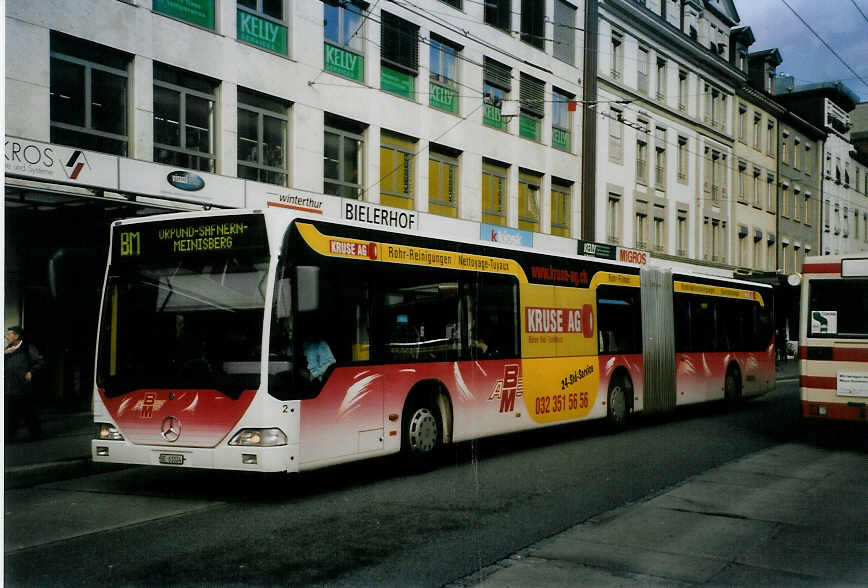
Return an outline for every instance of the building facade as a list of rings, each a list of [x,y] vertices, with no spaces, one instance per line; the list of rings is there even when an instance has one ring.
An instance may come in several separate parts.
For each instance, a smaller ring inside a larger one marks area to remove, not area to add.
[[[101,269],[107,248],[108,226],[113,219],[160,211],[225,207],[287,206],[347,218],[349,201],[389,207],[389,214],[362,218],[418,219],[412,226],[447,236],[496,239],[574,254],[579,227],[581,121],[573,106],[581,92],[583,3],[563,0],[508,1],[426,0],[411,3],[307,2],[288,0],[98,0],[33,2],[14,0],[6,3],[6,192],[7,234],[6,325],[23,323],[51,360],[53,389],[86,403]],[[45,270],[53,258],[76,255],[87,250],[94,277],[79,294],[66,293],[82,322],[69,322],[53,295]]]
[[[748,79],[737,91],[733,112],[735,130],[734,155],[736,159],[733,171],[733,228],[731,235],[734,245],[733,265],[744,271],[757,272],[775,271],[777,262],[776,247],[778,236],[778,142],[779,119],[784,109],[772,99],[768,87],[776,67],[782,61],[776,49],[747,55],[747,49],[754,39],[749,27],[733,31],[740,50],[735,63],[745,69]]]
[[[798,86],[791,77],[782,77],[777,79],[776,89],[777,99],[790,110],[824,132],[826,136],[823,146],[822,163],[822,204],[816,230],[817,251],[827,254],[844,254],[868,249],[868,240],[865,233],[868,226],[868,186],[864,186],[866,167],[858,156],[856,148],[850,138],[851,123],[850,115],[857,103],[857,96],[841,82],[829,82]]]
[[[732,2],[599,0],[597,100],[595,123],[597,127],[597,166],[594,240],[647,249],[656,256],[697,260],[719,265],[730,265],[732,258],[730,228],[732,221],[730,174],[733,164],[732,103],[736,91],[747,75],[729,62],[729,30],[740,20]]]

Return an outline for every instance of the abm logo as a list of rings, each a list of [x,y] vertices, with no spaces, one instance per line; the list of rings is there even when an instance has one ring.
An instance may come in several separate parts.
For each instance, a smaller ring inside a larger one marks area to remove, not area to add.
[[[72,180],[77,179],[79,175],[85,167],[92,169],[83,151],[79,150],[74,150],[64,166],[64,170],[67,177]]]
[[[499,412],[513,412],[515,408],[516,397],[522,397],[522,382],[520,376],[519,364],[506,364],[504,368],[503,378],[497,380],[493,389],[489,396],[489,400],[500,399]]]

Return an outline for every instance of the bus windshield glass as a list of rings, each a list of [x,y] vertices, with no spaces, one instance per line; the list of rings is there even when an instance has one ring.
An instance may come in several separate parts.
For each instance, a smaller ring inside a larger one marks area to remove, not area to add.
[[[134,238],[126,238],[128,258],[113,251],[104,297],[98,354],[97,383],[107,397],[116,397],[139,389],[214,389],[231,398],[238,398],[244,390],[258,389],[260,379],[262,335],[269,260],[263,226],[261,238],[247,239],[227,234],[234,229],[228,223],[207,225],[201,222],[188,224],[132,225],[114,229],[113,247],[132,232]],[[216,231],[213,226],[225,226],[226,235],[205,238],[195,236]],[[238,224],[249,232],[253,223]]]
[[[868,279],[820,279],[811,280],[809,287],[809,320],[807,321],[808,337],[820,337],[863,338],[868,337]]]

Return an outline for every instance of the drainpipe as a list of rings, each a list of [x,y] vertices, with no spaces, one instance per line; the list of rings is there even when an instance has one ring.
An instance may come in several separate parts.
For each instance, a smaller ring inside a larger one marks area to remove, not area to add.
[[[595,241],[596,211],[596,150],[597,120],[596,111],[597,89],[597,50],[599,46],[598,31],[598,0],[585,0],[585,10],[583,72],[584,79],[582,96],[583,106],[581,169],[582,179],[582,213],[580,238],[589,241]]]

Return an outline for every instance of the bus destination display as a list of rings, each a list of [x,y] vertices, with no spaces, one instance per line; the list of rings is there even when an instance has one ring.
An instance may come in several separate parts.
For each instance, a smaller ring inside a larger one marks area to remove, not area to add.
[[[134,224],[115,227],[113,255],[114,262],[145,258],[160,258],[217,253],[267,251],[267,241],[263,218],[257,215],[245,215],[243,216],[222,216],[211,219],[194,219],[169,221],[157,224]]]

